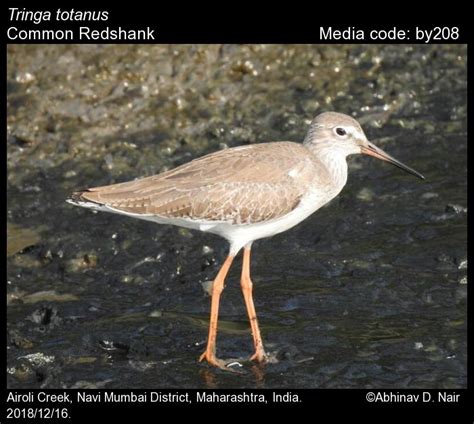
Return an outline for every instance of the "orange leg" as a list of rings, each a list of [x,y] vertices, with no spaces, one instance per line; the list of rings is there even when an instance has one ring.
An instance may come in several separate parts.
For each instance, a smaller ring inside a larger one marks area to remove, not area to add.
[[[205,352],[201,355],[199,361],[207,360],[209,364],[216,366],[220,368],[225,368],[225,362],[216,357],[216,343],[219,307],[220,296],[224,286],[224,281],[235,256],[229,255],[223,264],[216,277],[213,283],[212,290],[211,310],[210,319],[208,341]]]
[[[241,278],[241,286],[249,317],[255,349],[255,354],[249,359],[261,362],[267,361],[260,332],[253,300],[252,290],[253,284],[250,278],[250,247],[245,247],[244,250],[243,262]]]

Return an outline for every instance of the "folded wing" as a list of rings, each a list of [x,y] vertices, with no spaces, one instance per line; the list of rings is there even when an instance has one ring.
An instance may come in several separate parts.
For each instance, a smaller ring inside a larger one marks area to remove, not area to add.
[[[306,178],[310,178],[314,164],[310,158],[308,152],[302,145],[288,142],[278,142],[239,147],[220,151],[197,159],[164,173],[128,182],[89,189],[73,194],[73,202],[91,202],[127,213],[145,215],[155,215],[165,218],[181,218],[206,221],[223,221],[239,224],[249,224],[280,217],[292,211],[298,204],[306,187],[301,184]]]

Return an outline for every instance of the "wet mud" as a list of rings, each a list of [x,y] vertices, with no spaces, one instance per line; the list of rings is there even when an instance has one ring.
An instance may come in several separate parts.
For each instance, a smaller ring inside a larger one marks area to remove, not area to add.
[[[8,127],[7,372],[9,388],[286,388],[466,388],[467,200],[466,46],[460,45],[329,45],[201,45],[80,45],[13,45],[8,47]],[[385,163],[366,157],[349,158],[349,183],[337,198],[291,231],[254,243],[252,262],[255,301],[265,345],[273,361],[262,368],[245,361],[252,353],[251,337],[239,284],[241,258],[234,262],[223,293],[218,338],[218,355],[241,362],[238,374],[213,369],[196,361],[205,347],[210,301],[206,290],[226,256],[227,242],[211,235],[73,207],[64,201],[76,189],[119,182],[164,171],[201,155],[230,146],[277,140],[302,141],[311,117],[328,109],[350,114],[360,120],[370,140],[427,177],[423,182]]]

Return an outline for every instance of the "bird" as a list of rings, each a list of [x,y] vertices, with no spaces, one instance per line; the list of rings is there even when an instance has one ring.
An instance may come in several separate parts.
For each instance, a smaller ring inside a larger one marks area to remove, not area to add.
[[[264,363],[269,359],[265,351],[253,299],[253,286],[250,270],[251,247],[254,241],[269,237],[288,230],[303,221],[339,194],[347,182],[348,170],[347,157],[356,154],[364,154],[386,161],[423,180],[423,175],[394,158],[368,140],[360,124],[353,117],[337,112],[322,112],[313,119],[302,143],[285,141],[259,143],[228,148],[211,153],[164,172],[126,182],[91,188],[74,192],[66,201],[75,205],[92,209],[120,214],[161,224],[169,224],[210,233],[223,237],[229,243],[229,251],[212,284],[209,328],[206,348],[198,360],[220,368],[226,369],[227,363],[216,355],[216,345],[220,299],[226,277],[236,255],[243,249],[243,258],[240,284],[247,311],[255,351],[248,360]]]

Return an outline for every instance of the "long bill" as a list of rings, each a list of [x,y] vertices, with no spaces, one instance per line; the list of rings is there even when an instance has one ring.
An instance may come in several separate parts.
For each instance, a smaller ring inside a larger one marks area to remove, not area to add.
[[[365,145],[361,146],[361,151],[362,153],[385,161],[390,163],[407,172],[421,179],[426,179],[423,175],[411,168],[397,160],[387,153],[373,144],[369,142]]]

